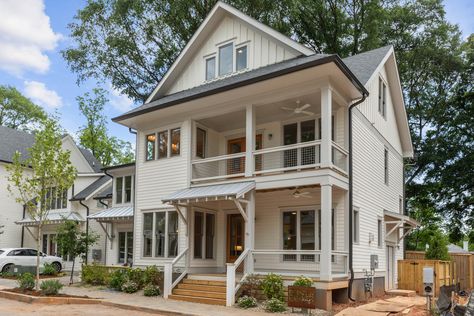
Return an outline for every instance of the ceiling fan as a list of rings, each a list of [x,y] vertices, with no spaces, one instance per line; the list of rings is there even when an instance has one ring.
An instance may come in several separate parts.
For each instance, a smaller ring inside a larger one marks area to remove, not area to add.
[[[309,193],[311,192],[302,192],[297,188],[296,188],[292,195],[293,195],[294,198],[298,198],[302,197],[307,198],[312,198],[311,194]]]
[[[300,100],[297,100],[296,103],[296,108],[291,108],[283,106],[282,105],[281,109],[293,112],[289,115],[296,114],[304,114],[310,116],[314,115],[314,113],[310,111],[307,111],[305,110],[311,106],[311,104],[307,103],[302,106],[300,106]]]

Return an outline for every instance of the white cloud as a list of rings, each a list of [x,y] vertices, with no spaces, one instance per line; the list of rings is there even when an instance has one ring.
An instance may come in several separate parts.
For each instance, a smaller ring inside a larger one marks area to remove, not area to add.
[[[24,81],[25,88],[24,89],[24,94],[28,97],[35,103],[46,108],[53,109],[62,106],[62,98],[58,95],[56,91],[48,89],[44,83],[35,81]]]
[[[44,73],[49,69],[50,61],[45,52],[54,50],[58,41],[62,38],[60,34],[53,31],[50,24],[50,19],[45,13],[45,6],[42,0],[2,0],[0,3],[0,68],[15,75],[19,75],[26,70],[31,70],[40,73]]]
[[[126,96],[122,94],[111,86],[109,84],[110,103],[114,108],[121,112],[125,112],[131,110],[131,109],[133,105],[133,101]]]

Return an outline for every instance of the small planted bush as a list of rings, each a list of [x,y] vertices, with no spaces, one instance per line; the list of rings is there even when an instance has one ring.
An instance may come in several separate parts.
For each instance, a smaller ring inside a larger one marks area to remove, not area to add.
[[[160,294],[160,290],[159,286],[152,284],[147,284],[144,288],[144,296],[159,296]]]
[[[109,288],[121,291],[122,287],[122,286],[128,279],[128,274],[126,269],[120,269],[112,272],[109,277],[108,286]]]
[[[157,266],[153,265],[154,266],[149,266],[144,269],[146,270],[143,270],[143,280],[144,284],[152,284],[158,286],[161,284],[163,277],[163,272],[159,270]]]
[[[47,281],[43,281],[40,286],[41,292],[45,295],[57,295],[59,292],[63,287],[63,285],[57,280],[45,280]]]
[[[46,275],[54,276],[57,275],[57,271],[56,269],[53,265],[49,263],[45,263],[44,265],[43,274]]]
[[[106,267],[97,264],[93,264],[91,265],[83,265],[82,267],[81,276],[82,282],[93,285],[107,285],[108,283],[109,273]]]
[[[257,300],[253,297],[247,296],[243,296],[238,299],[237,304],[240,308],[248,309],[249,308],[256,307],[257,305]]]
[[[313,285],[313,280],[310,278],[303,276],[299,276],[301,277],[296,278],[293,284],[293,286],[310,287]]]
[[[265,277],[261,283],[261,288],[265,295],[268,300],[274,299],[274,298],[281,301],[284,299],[284,288],[283,281],[281,277],[281,276],[271,273]]]
[[[134,293],[138,291],[139,289],[139,287],[137,283],[133,281],[129,280],[127,280],[127,281],[123,283],[121,290],[126,293]]]
[[[127,272],[127,276],[128,280],[134,282],[138,287],[138,289],[142,288],[145,282],[144,277],[144,270],[143,270],[139,268],[135,268],[133,269],[129,269]]]
[[[33,274],[29,273],[24,273],[18,278],[17,283],[18,281],[18,287],[23,291],[29,290],[33,290],[35,286],[35,278]]]
[[[243,296],[259,297],[258,296],[259,292],[258,294],[260,287],[261,289],[261,281],[258,276],[253,274],[249,274],[245,279],[242,284],[242,292]]]
[[[276,298],[274,298],[267,300],[265,303],[265,311],[273,313],[277,313],[286,311],[286,307],[283,301]]]

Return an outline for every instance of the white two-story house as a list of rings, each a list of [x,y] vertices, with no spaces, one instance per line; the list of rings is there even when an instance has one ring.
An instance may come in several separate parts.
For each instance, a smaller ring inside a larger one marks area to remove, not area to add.
[[[417,224],[404,214],[403,158],[412,156],[413,152],[393,47],[384,47],[344,59],[334,55],[320,55],[224,3],[218,2],[144,104],[118,117],[114,121],[137,131],[133,263],[138,266],[164,265],[165,276],[164,297],[213,304],[232,305],[247,274],[278,273],[288,281],[302,274],[314,278],[319,307],[330,309],[331,302],[364,297],[364,272],[374,273],[374,292],[396,287],[396,259],[403,257],[403,236]],[[198,285],[210,280],[221,286],[220,290],[199,290]]]

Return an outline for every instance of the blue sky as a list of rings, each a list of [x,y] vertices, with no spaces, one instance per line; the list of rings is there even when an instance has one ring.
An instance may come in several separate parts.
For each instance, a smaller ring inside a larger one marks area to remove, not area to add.
[[[58,0],[0,0],[0,83],[14,86],[50,113],[59,113],[62,126],[71,134],[75,134],[83,123],[75,98],[95,87],[95,82],[91,80],[80,86],[76,85],[76,75],[70,72],[65,61],[61,57],[60,51],[69,45],[67,24],[73,21],[73,17],[78,10],[86,4],[85,0],[64,1]],[[474,0],[445,0],[448,21],[459,24],[465,38],[474,31]],[[104,86],[109,92],[110,101],[105,112],[108,118],[116,116],[133,107],[133,102],[113,90],[108,86]],[[128,129],[117,124],[110,122],[109,129],[112,134],[122,139],[134,142],[134,136],[129,134]]]

